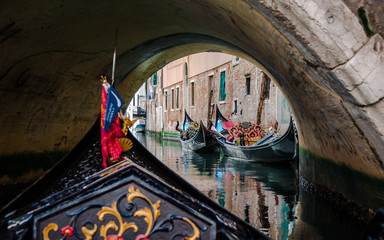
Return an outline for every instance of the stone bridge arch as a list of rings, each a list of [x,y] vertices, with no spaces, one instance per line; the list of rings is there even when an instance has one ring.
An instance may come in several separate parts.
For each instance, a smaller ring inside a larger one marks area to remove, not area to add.
[[[87,1],[54,2],[42,0],[38,3],[23,1],[2,3],[0,26],[0,52],[1,58],[0,81],[3,103],[0,109],[3,133],[0,139],[0,154],[6,155],[28,151],[51,151],[72,148],[85,134],[99,113],[100,89],[99,75],[110,75],[113,48],[117,46],[116,80],[122,96],[126,99],[132,97],[144,79],[170,61],[194,52],[216,50],[234,54],[259,63],[274,77],[290,104],[298,125],[301,157],[300,162],[302,181],[306,186],[325,190],[351,200],[365,208],[377,209],[383,201],[382,192],[384,180],[384,126],[381,120],[384,116],[384,85],[381,80],[384,72],[382,30],[379,26],[380,14],[374,15],[373,28],[379,33],[368,37],[360,19],[356,11],[359,6],[352,1],[304,1],[300,0],[284,1],[258,1],[241,0],[235,1],[201,0],[189,1],[179,0],[105,1],[101,2]],[[383,3],[375,6],[373,1],[363,1],[369,12],[376,13],[383,8]]]

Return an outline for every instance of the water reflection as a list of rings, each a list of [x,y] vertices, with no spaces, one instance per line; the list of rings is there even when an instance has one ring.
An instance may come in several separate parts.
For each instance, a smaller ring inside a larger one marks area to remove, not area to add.
[[[272,166],[249,162],[231,158],[223,157],[220,162],[217,172],[217,179],[222,182],[223,187],[222,194],[226,195],[219,201],[221,205],[225,207],[252,225],[266,233],[274,239],[288,239],[295,224],[295,208],[297,204],[297,188],[295,171],[289,164],[277,165]]]
[[[184,178],[209,197],[253,226],[261,230],[274,239],[288,239],[296,223],[295,210],[297,203],[297,184],[295,170],[291,165],[281,165],[271,166],[236,160],[225,157],[218,151],[210,153],[197,153],[190,151],[183,151],[179,142],[161,141],[153,137],[146,136],[143,134],[136,134],[139,141],[146,146],[149,150],[174,171]]]
[[[323,203],[312,195],[298,187],[297,170],[292,164],[266,165],[224,157],[219,151],[208,153],[198,153],[182,150],[180,142],[165,141],[143,134],[137,134],[136,136],[140,142],[146,146],[149,150],[169,167],[209,197],[251,225],[267,234],[273,239],[328,239],[362,239],[364,230],[345,216],[340,215],[338,211],[330,205]]]

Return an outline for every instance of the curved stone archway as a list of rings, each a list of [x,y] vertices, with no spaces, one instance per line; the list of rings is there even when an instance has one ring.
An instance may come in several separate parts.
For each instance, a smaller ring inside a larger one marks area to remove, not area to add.
[[[216,0],[194,1],[173,0],[161,1],[157,0],[96,2],[89,1],[57,3],[43,0],[39,4],[26,1],[4,3],[1,10],[0,33],[1,53],[0,87],[5,104],[0,108],[3,133],[0,139],[0,151],[2,155],[30,151],[48,151],[72,148],[84,135],[99,113],[100,90],[99,75],[110,74],[113,47],[117,47],[118,51],[116,79],[119,91],[124,98],[129,99],[147,77],[170,61],[192,53],[204,51],[222,51],[240,56],[252,62],[261,64],[277,82],[289,102],[297,123],[301,156],[300,163],[302,178],[305,184],[323,187],[354,201],[364,207],[375,209],[383,202],[382,194],[369,194],[380,192],[384,181],[384,127],[381,120],[384,115],[384,87],[380,81],[383,71],[383,40],[379,34],[367,38],[363,27],[347,1],[272,1],[220,1]]]

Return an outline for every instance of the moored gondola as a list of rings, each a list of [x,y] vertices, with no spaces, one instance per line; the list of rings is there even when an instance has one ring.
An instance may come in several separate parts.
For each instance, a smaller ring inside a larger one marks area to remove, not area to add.
[[[288,161],[292,159],[296,156],[296,141],[295,132],[293,124],[292,117],[291,117],[289,126],[287,131],[283,135],[279,136],[269,135],[252,145],[244,146],[237,144],[229,142],[225,137],[219,135],[215,135],[221,148],[225,155],[234,158],[242,159],[251,161],[260,162],[272,163],[279,162]],[[215,127],[218,132],[224,132],[222,124],[229,121],[220,113],[218,106],[216,109],[216,116]]]
[[[185,111],[183,124],[182,129],[179,136],[179,140],[184,150],[189,150],[202,152],[211,150],[213,151],[216,145],[216,141],[212,134],[208,132],[204,125],[202,121],[196,122],[188,115],[186,111]]]

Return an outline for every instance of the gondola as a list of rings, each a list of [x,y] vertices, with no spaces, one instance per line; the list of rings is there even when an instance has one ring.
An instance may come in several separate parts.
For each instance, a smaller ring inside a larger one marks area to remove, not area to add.
[[[279,162],[288,161],[292,159],[296,156],[296,141],[295,132],[292,119],[291,117],[289,126],[287,131],[282,135],[278,137],[272,136],[268,139],[263,139],[253,145],[249,146],[239,146],[229,142],[224,138],[220,136],[216,135],[216,137],[221,148],[225,155],[234,158],[247,160],[257,162],[274,163]],[[218,106],[216,109],[216,117],[215,126],[218,131],[221,132],[224,130],[221,126],[223,122],[229,121],[220,113]]]
[[[268,237],[210,199],[170,169],[153,155],[128,131],[127,137],[132,140],[133,147],[127,152],[122,155],[122,160],[105,169],[100,166],[102,162],[100,136],[100,117],[85,137],[73,150],[41,178],[7,205],[0,212],[0,239],[9,240],[18,239],[22,240],[31,239],[149,239],[269,239]]]
[[[145,133],[145,124],[141,124],[139,121],[139,125],[138,123],[135,127],[135,132],[138,133]]]
[[[182,131],[179,136],[179,140],[184,150],[190,150],[200,152],[209,151],[214,149],[216,145],[216,141],[214,137],[210,134],[201,121],[199,123],[194,121],[185,111],[183,124],[182,127]],[[185,134],[193,135],[185,139]],[[191,129],[195,131],[187,132]]]

